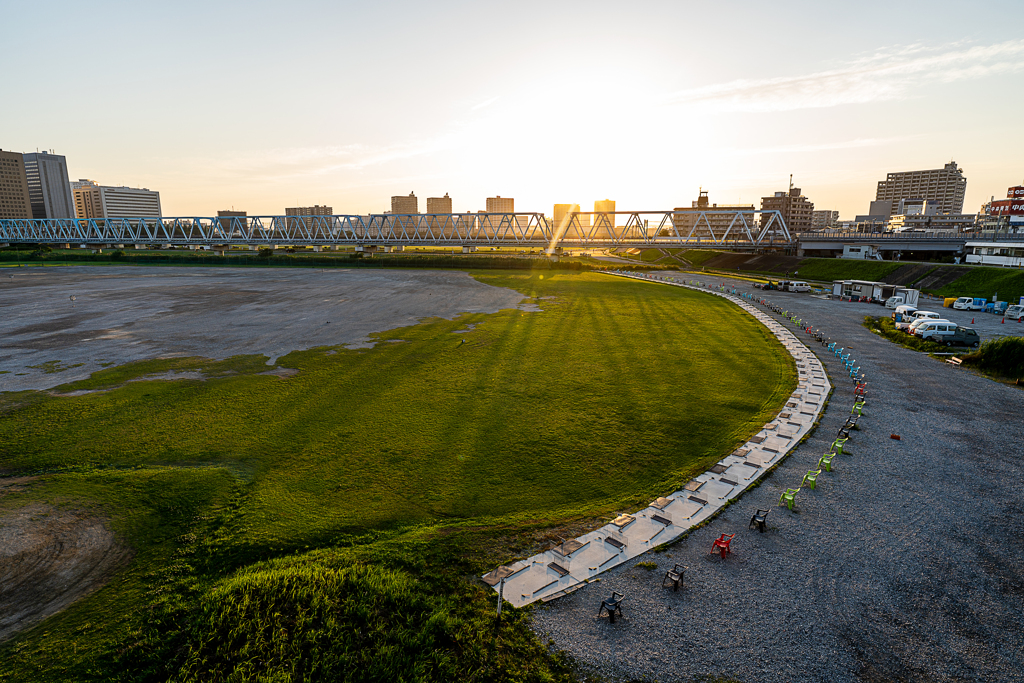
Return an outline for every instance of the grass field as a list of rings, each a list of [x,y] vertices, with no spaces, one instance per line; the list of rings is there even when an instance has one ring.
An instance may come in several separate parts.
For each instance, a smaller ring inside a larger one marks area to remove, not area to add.
[[[531,637],[522,610],[512,610],[499,625],[489,615],[494,596],[468,577],[534,549],[556,526],[581,524],[623,508],[634,508],[677,487],[748,437],[776,412],[797,383],[792,360],[762,326],[718,298],[670,287],[589,273],[475,272],[479,281],[520,290],[542,309],[434,320],[379,335],[375,349],[321,348],[282,356],[277,365],[299,371],[289,378],[256,374],[267,370],[262,358],[161,360],[110,368],[59,391],[101,390],[73,397],[30,392],[0,396],[0,462],[6,472],[40,475],[29,489],[0,499],[4,509],[40,501],[103,513],[136,553],[134,562],[106,588],[0,648],[0,681],[115,680],[555,680],[572,674]],[[206,380],[125,382],[169,369],[201,370]]]

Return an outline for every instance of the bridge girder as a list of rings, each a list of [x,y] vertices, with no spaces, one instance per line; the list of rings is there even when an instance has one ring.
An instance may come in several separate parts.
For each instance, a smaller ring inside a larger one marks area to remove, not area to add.
[[[350,246],[369,245],[392,246],[480,246],[570,248],[660,247],[717,248],[743,249],[791,246],[793,241],[779,211],[751,211],[742,212],[678,211],[572,212],[557,225],[540,213],[386,214],[314,216],[155,217],[90,219],[0,219],[0,243],[131,244],[188,246],[241,245]],[[714,227],[725,222],[729,223],[725,231]]]

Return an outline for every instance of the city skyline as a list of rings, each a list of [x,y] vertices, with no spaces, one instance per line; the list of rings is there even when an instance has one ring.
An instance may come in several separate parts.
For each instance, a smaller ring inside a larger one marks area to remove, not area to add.
[[[0,116],[1,148],[28,153],[49,148],[66,157],[70,177],[160,190],[164,215],[207,215],[232,204],[254,214],[279,214],[283,207],[328,204],[343,214],[387,211],[389,198],[414,187],[420,197],[452,196],[454,211],[478,211],[489,196],[515,197],[519,210],[549,212],[554,204],[615,197],[621,209],[662,209],[689,204],[701,186],[720,204],[749,204],[788,186],[789,173],[819,210],[838,210],[844,220],[865,213],[886,173],[939,168],[954,159],[969,178],[963,211],[974,214],[982,203],[1023,179],[1024,137],[1016,117],[1024,96],[1011,86],[1024,68],[1024,45],[1009,22],[992,21],[1013,11],[1011,2],[978,3],[968,15],[953,3],[930,3],[928,12],[870,2],[848,10],[791,2],[786,11],[738,2],[730,12],[702,5],[649,3],[637,7],[522,4],[514,14],[461,3],[441,3],[428,10],[405,2],[365,6],[306,3],[284,7],[222,3],[144,8],[122,16],[110,2],[85,7],[64,2],[8,9],[14,53],[28,55],[40,26],[52,40],[46,54],[0,76],[5,91],[22,93],[37,106],[5,109]],[[150,41],[171,40],[177,49],[125,55],[118,43],[91,40],[92,30],[111,20],[126,35],[147,29]],[[119,77],[109,89],[79,82],[77,62]],[[253,40],[210,42],[203,37],[229,28]],[[586,46],[601,32],[620,36],[596,51]],[[358,29],[342,43],[330,37],[337,25]],[[688,29],[729,21],[730,33]],[[674,40],[652,33],[663,26],[678,27]],[[389,51],[376,49],[379,32],[388,34]],[[290,106],[289,92],[303,93],[303,106]],[[446,32],[461,36],[457,41],[429,40]],[[317,93],[318,105],[309,108],[307,91]]]

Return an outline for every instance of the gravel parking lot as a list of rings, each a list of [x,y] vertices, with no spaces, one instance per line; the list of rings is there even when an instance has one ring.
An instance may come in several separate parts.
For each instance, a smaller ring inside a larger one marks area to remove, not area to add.
[[[851,409],[853,388],[840,363],[810,339],[808,344],[823,359],[837,386],[817,431],[762,483],[711,523],[664,552],[638,557],[658,564],[654,571],[627,564],[571,595],[537,608],[533,625],[539,636],[605,676],[674,682],[708,676],[750,681],[1024,681],[1024,504],[1021,499],[1024,411],[1021,391],[889,343],[862,327],[863,316],[883,314],[877,305],[843,303],[771,291],[766,295],[852,350],[869,381],[869,397],[860,426],[831,471],[820,474],[816,489],[802,488],[794,512],[777,505],[782,489],[796,487],[829,446]],[[624,618],[614,625],[595,617],[601,599],[614,590],[625,593]],[[659,586],[664,575],[676,562],[686,566],[686,588],[677,593]],[[707,553],[721,533],[734,533],[733,554],[724,561]],[[771,508],[767,534],[746,527],[755,508]]]

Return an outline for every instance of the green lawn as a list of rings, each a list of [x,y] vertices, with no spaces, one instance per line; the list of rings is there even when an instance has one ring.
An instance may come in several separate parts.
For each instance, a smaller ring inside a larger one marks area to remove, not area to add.
[[[323,348],[282,356],[277,365],[300,371],[290,378],[261,375],[263,358],[154,361],[104,370],[63,390],[108,388],[72,398],[32,392],[0,395],[0,463],[8,472],[42,474],[29,490],[0,499],[7,508],[39,499],[102,510],[137,553],[133,565],[108,587],[0,649],[0,681],[57,680],[270,680],[300,659],[308,674],[355,681],[370,675],[364,665],[341,677],[359,657],[334,640],[360,630],[380,607],[374,590],[437,629],[427,640],[438,661],[413,656],[419,626],[396,625],[394,633],[368,635],[365,647],[386,649],[396,675],[431,680],[461,678],[480,667],[524,680],[548,680],[565,674],[531,637],[516,609],[493,643],[480,643],[489,592],[463,578],[530,550],[530,533],[638,506],[677,487],[747,438],[777,411],[796,385],[793,361],[766,329],[721,299],[677,288],[591,273],[474,272],[479,281],[519,290],[543,310],[466,315],[455,321],[434,319],[379,335],[374,349]],[[244,612],[235,601],[331,612],[332,625],[314,626],[296,617],[273,626],[291,632],[286,643],[257,623],[230,624]],[[317,585],[376,586],[343,624],[336,605],[313,589]],[[127,379],[172,368],[204,370],[207,380],[123,382]],[[429,601],[388,587],[414,578],[434,595]],[[243,652],[265,664],[243,671],[235,668]],[[291,597],[273,594],[275,585],[297,591],[295,581],[307,586]],[[237,633],[250,633],[253,650],[245,650]]]

